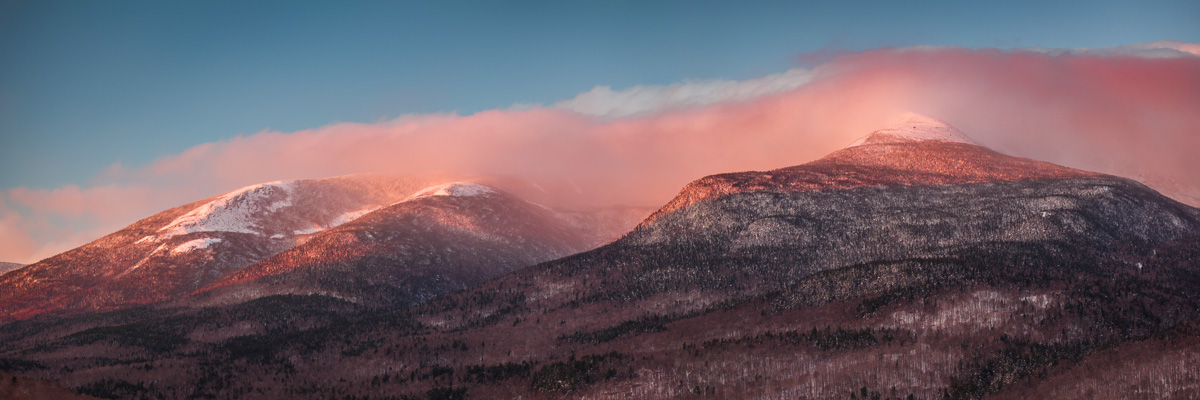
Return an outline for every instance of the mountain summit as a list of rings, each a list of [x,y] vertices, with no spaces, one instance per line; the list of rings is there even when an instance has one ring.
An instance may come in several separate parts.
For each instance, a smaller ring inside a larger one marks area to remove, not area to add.
[[[916,114],[908,114],[898,124],[872,133],[849,146],[810,163],[763,172],[756,171],[719,174],[702,178],[687,185],[678,196],[645,221],[643,225],[677,209],[706,200],[738,193],[768,192],[777,193],[816,192],[897,185],[914,186],[1007,182],[1026,180],[1059,179],[1102,176],[1096,173],[1069,168],[1045,162],[1005,155],[977,144],[956,128],[936,119]]]
[[[321,232],[303,244],[233,273],[206,289],[200,301],[207,303],[240,301],[279,294],[322,294],[374,306],[403,307],[419,303],[434,296],[465,288],[527,266],[591,249],[600,244],[588,239],[588,229],[576,226],[553,210],[521,199],[499,189],[475,182],[452,182],[423,189],[403,200],[365,215],[349,223]]]
[[[914,113],[906,113],[898,119],[897,123],[887,128],[876,131],[852,143],[849,147],[876,144],[889,144],[922,141],[936,141],[973,144],[977,144],[958,129],[943,121],[926,115]]]
[[[344,224],[433,182],[425,178],[403,179],[379,175],[357,175],[321,179],[272,182],[248,186],[228,193],[163,211],[90,243],[54,256],[0,277],[0,321],[25,318],[44,313],[66,313],[108,310],[178,298],[203,287],[230,273],[300,244],[319,232]]]

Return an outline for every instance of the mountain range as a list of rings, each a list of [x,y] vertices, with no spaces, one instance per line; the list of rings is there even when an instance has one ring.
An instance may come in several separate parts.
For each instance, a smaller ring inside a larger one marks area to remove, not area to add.
[[[694,180],[656,211],[627,208],[569,210],[535,204],[526,186],[505,180],[408,179],[357,176],[258,185],[159,213],[105,238],[0,277],[0,371],[55,381],[82,394],[111,398],[753,398],[893,398],[1200,397],[1200,390],[1200,339],[1200,212],[1131,180],[996,153],[941,120],[912,115],[819,160],[781,169],[720,174]]]
[[[0,277],[0,308],[0,321],[26,318],[45,313],[62,314],[102,311],[180,299],[198,292],[208,292],[211,285],[226,286],[236,281],[246,288],[250,279],[264,278],[253,287],[269,284],[274,289],[258,289],[270,294],[320,292],[323,286],[334,285],[333,276],[311,285],[298,285],[303,272],[335,273],[321,265],[348,266],[351,260],[358,263],[355,277],[337,271],[336,277],[358,279],[395,272],[390,270],[366,271],[366,265],[377,261],[387,265],[446,265],[438,257],[454,255],[456,250],[486,252],[486,259],[457,261],[469,272],[444,269],[409,277],[393,276],[391,285],[412,285],[412,293],[387,295],[372,289],[374,301],[400,301],[398,297],[426,298],[527,265],[595,247],[629,229],[648,211],[627,207],[581,211],[571,210],[558,211],[524,201],[480,183],[441,183],[446,177],[403,177],[384,175],[355,175],[324,179],[272,182],[248,186],[228,193],[164,211],[95,241]],[[460,196],[460,189],[475,187],[487,192],[480,196]],[[240,301],[260,297],[244,290],[232,298]],[[407,255],[396,254],[397,246],[414,246]],[[504,244],[485,248],[484,243],[500,242],[515,240],[501,251]],[[522,224],[521,231],[492,232]],[[278,287],[284,279],[294,282],[289,289]],[[579,225],[580,218],[593,218],[594,224]],[[355,243],[353,255],[347,253],[348,241]],[[446,277],[461,283],[438,282]],[[347,286],[344,291],[365,292]],[[419,284],[417,278],[433,280]]]
[[[231,274],[201,290],[207,296],[242,299],[281,294],[320,294],[377,306],[402,307],[418,304],[437,295],[459,290],[527,266],[587,250],[597,246],[582,229],[554,211],[481,184],[456,182],[425,189],[397,202],[343,225],[324,231],[302,244]]]

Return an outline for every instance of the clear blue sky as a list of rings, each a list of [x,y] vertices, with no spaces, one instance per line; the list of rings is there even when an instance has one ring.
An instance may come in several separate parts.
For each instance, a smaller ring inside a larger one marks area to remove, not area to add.
[[[622,88],[638,84],[664,84],[691,78],[745,79],[795,68],[799,54],[821,50],[849,50],[922,44],[1004,48],[1034,46],[1061,48],[1096,47],[1164,40],[1200,41],[1200,1],[1156,2],[904,2],[709,2],[600,1],[381,2],[125,1],[5,1],[0,3],[0,189],[18,186],[49,188],[71,183],[85,184],[94,173],[118,160],[134,167],[204,142],[270,129],[292,131],[343,121],[369,122],[402,114],[447,111],[468,113],[520,103],[550,103],[602,84]]]

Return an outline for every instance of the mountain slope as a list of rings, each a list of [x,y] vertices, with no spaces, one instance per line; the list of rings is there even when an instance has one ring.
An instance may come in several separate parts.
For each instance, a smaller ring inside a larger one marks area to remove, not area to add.
[[[49,399],[72,400],[94,400],[99,398],[77,394],[73,391],[50,382],[41,381],[13,376],[0,372],[0,398],[8,400],[32,400]]]
[[[377,306],[405,306],[418,303],[439,294],[461,289],[526,266],[590,249],[600,244],[593,238],[605,236],[594,228],[581,229],[554,211],[522,200],[483,184],[464,182],[455,182],[424,189],[404,200],[370,213],[357,220],[320,233],[301,245],[234,273],[205,289],[201,301],[240,300],[284,293],[300,294],[317,293]],[[620,227],[627,229],[633,222]]]
[[[313,233],[347,222],[430,183],[428,179],[405,179],[388,176],[362,175],[312,180],[274,182],[249,186],[223,195],[166,210],[88,244],[41,261],[0,278],[0,320],[22,318],[48,312],[76,312],[102,310],[149,303],[183,296],[233,271],[295,246]]]
[[[895,185],[942,185],[1101,176],[1095,173],[1077,170],[1039,161],[1008,156],[974,144],[956,129],[940,121],[927,117],[912,115],[895,127],[873,132],[846,148],[807,164],[763,172],[747,172],[720,174],[702,178],[687,185],[678,196],[654,214],[649,220],[695,203],[725,195],[744,193],[781,193],[814,192]],[[931,134],[920,133],[926,131],[936,132]]]

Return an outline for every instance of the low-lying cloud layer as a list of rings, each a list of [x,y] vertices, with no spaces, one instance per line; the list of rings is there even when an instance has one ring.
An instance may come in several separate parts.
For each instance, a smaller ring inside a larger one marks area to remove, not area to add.
[[[516,107],[463,116],[451,114],[416,115],[370,124],[344,123],[296,132],[263,132],[200,145],[145,166],[114,165],[85,187],[70,186],[47,190],[9,188],[0,199],[0,261],[31,262],[81,244],[161,210],[254,183],[280,179],[313,178],[369,171],[499,173],[546,179],[570,178],[597,204],[661,205],[689,181],[714,173],[784,167],[814,160],[882,126],[899,113],[914,111],[945,119],[983,144],[1003,152],[1080,168],[1132,177],[1190,204],[1200,205],[1200,200],[1200,62],[1196,44],[1158,42],[1151,44],[1091,50],[974,50],[944,47],[888,49],[842,54],[819,66],[746,81],[698,81],[666,86],[641,86],[623,90],[599,87],[549,107]]]

